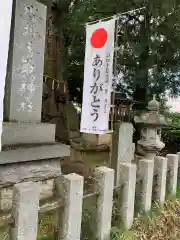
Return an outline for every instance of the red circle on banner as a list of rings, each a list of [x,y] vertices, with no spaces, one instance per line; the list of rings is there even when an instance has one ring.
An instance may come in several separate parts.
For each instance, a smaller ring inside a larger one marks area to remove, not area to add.
[[[100,29],[95,30],[92,35],[91,38],[91,45],[95,48],[100,48],[104,47],[104,46],[106,43],[108,38],[108,34],[106,30],[104,28],[100,28]]]

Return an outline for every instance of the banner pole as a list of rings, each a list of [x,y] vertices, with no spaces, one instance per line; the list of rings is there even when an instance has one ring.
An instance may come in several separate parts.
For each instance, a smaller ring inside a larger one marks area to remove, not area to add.
[[[118,20],[116,20],[115,36],[115,41],[114,60],[113,70],[115,78],[117,77],[117,60],[118,54],[117,50],[118,42]],[[113,88],[112,101],[112,107],[111,122],[111,131],[113,131],[114,121],[115,105],[115,92],[116,94],[115,88]]]
[[[114,55],[114,59],[113,72],[116,80],[117,76],[117,65],[118,49],[117,51],[118,43],[118,27],[119,29],[118,19],[116,19],[115,36],[115,40]],[[112,105],[111,118],[111,130],[112,134],[114,134],[113,129],[114,131],[114,122],[115,106],[115,98],[116,90],[117,89],[113,88],[112,97],[112,102],[111,107]],[[110,149],[109,160],[109,167],[111,167],[112,163],[112,138],[111,141]]]

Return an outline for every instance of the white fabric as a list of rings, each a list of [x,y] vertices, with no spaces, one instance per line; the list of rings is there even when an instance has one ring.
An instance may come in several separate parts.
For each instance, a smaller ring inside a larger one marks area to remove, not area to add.
[[[0,34],[1,32],[0,41],[0,137],[1,135],[2,137],[2,132],[3,112],[3,105],[5,86],[5,82],[7,66],[8,54],[9,46],[10,32],[11,22],[12,12],[12,8],[13,0],[6,0],[0,2]],[[0,138],[0,152],[1,150],[1,137]]]
[[[112,84],[113,68],[114,46],[115,18],[105,22],[99,22],[95,24],[91,25],[87,25],[86,32],[86,43],[85,58],[84,75],[83,98],[82,109],[81,122],[81,126],[80,131],[85,133],[98,134],[104,134],[109,132],[109,114],[111,102],[111,92]],[[104,28],[108,34],[108,38],[106,43],[103,48],[94,48],[91,44],[91,37],[93,32],[100,28]],[[102,66],[99,68],[100,72],[100,77],[96,82],[98,86],[102,85],[103,91],[98,90],[97,94],[92,94],[91,92],[92,88],[91,87],[95,81],[95,77],[93,76],[94,70],[93,62],[96,55],[99,55],[100,59],[102,62]],[[100,106],[98,109],[94,110],[91,104],[94,98],[94,95],[96,95],[96,100],[99,99],[101,100],[95,104]],[[96,117],[98,112],[98,118],[95,122]],[[94,115],[92,116],[92,112]]]

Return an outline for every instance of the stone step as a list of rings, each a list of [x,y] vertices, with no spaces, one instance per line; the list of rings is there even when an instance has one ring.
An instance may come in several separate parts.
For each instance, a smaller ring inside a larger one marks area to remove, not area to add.
[[[49,159],[49,160],[58,158],[60,159],[61,158],[70,156],[70,148],[68,145],[57,143],[54,144],[44,145],[33,147],[21,147],[14,150],[12,150],[4,151],[0,152],[0,165],[9,164],[20,163],[27,162],[44,160]]]
[[[55,141],[55,126],[54,124],[44,123],[22,123],[8,122],[4,122],[3,124],[2,143],[3,146],[9,145],[28,144],[37,144],[44,143],[42,144],[50,143],[54,143]]]

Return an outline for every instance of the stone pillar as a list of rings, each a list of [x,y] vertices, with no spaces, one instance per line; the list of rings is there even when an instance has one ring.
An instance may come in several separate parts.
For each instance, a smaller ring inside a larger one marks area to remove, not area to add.
[[[112,140],[111,159],[111,166],[109,166],[115,170],[115,185],[118,185],[120,177],[120,164],[123,163],[131,163],[134,158],[135,145],[132,141],[133,137],[133,125],[130,123],[120,123],[122,124],[116,123],[115,125],[115,129],[112,136]]]
[[[142,186],[140,190],[140,207],[142,207],[144,211],[148,212],[151,208],[152,192],[153,179],[154,169],[154,161],[149,160],[145,159],[143,159],[139,161],[140,178],[142,182]]]
[[[65,204],[64,209],[60,211],[60,219],[59,238],[57,239],[70,240],[80,240],[81,228],[82,211],[83,197],[83,185],[84,181],[83,177],[73,173],[72,174],[61,176],[59,184],[61,185],[62,183],[62,190],[58,185],[59,190],[58,191],[61,196],[63,199]],[[57,180],[56,183],[57,185]]]
[[[96,214],[97,224],[97,231],[96,236],[98,240],[107,240],[110,238],[111,224],[112,211],[113,199],[114,176],[114,170],[106,167],[98,167],[100,168],[96,168],[95,172],[96,188],[99,193],[98,197],[97,198],[97,210]]]
[[[42,100],[43,80],[44,56],[46,27],[46,6],[34,0],[15,0],[14,2],[12,26],[11,31],[10,47],[8,63],[8,72],[6,82],[5,104],[4,108],[5,120],[19,122],[41,122],[41,110]]]
[[[177,190],[177,185],[178,169],[178,155],[176,154],[167,154],[168,173],[167,178],[167,192],[170,194],[175,195]]]
[[[178,179],[177,182],[178,180],[178,185],[180,185],[180,152],[176,153],[178,154]]]
[[[162,205],[164,204],[166,193],[166,189],[167,165],[167,158],[159,157],[161,156],[156,156],[155,159],[155,174],[154,185],[155,189],[154,190],[153,200],[158,202]]]
[[[134,218],[134,212],[135,196],[136,176],[136,165],[134,164],[126,163],[128,164],[123,163],[125,164],[121,164],[120,169],[121,178],[120,179],[120,184],[122,187],[122,192],[120,192],[120,200],[121,198],[120,207],[120,217],[122,220],[125,228],[129,229],[132,226]]]
[[[13,203],[12,214],[14,221],[14,225],[12,229],[12,240],[36,240],[37,236],[38,224],[38,220],[39,200],[40,194],[39,187],[37,183],[27,182],[26,183],[22,183],[16,184],[14,188]]]
[[[1,34],[0,41],[0,47],[1,51],[0,58],[0,152],[1,150],[1,145],[2,147],[1,140],[2,131],[3,113],[3,105],[4,99],[5,83],[6,73],[8,57],[9,44],[10,34],[11,20],[12,12],[12,8],[13,0],[7,0],[5,1],[1,1],[0,6],[0,30]]]

